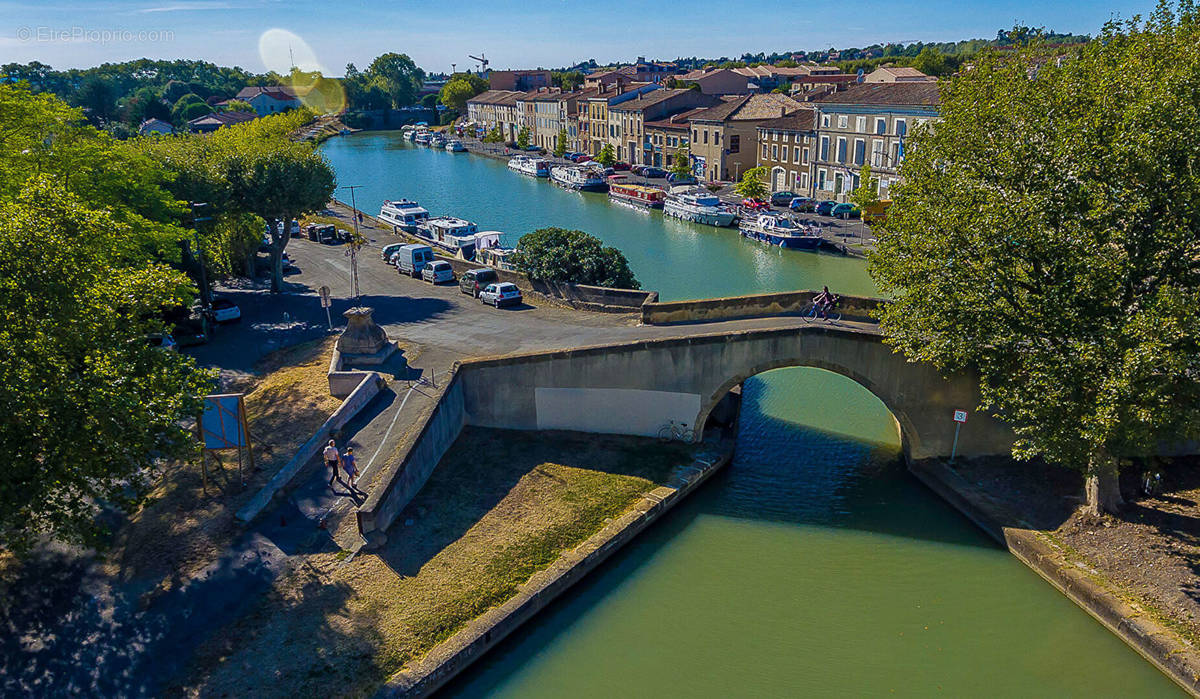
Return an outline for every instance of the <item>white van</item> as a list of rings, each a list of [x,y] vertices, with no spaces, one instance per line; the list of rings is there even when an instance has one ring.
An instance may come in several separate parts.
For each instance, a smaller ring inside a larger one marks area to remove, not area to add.
[[[401,247],[393,259],[398,272],[402,274],[407,274],[414,277],[420,277],[422,269],[426,265],[434,260],[434,256],[431,246],[419,244],[408,244]]]

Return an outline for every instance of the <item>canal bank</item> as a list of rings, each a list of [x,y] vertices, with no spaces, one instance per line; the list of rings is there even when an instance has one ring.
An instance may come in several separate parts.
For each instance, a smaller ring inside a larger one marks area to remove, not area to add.
[[[898,462],[899,440],[887,408],[855,382],[817,369],[787,369],[749,379],[737,450],[731,465],[444,689],[449,696],[608,696],[635,693],[685,693],[695,696],[818,694],[956,694],[1096,696],[1124,686],[1143,694],[1169,694],[1176,686],[917,481]],[[388,199],[408,195],[437,213],[457,213],[513,236],[547,224],[586,230],[625,250],[645,288],[660,290],[664,301],[829,287],[837,293],[878,295],[860,261],[767,248],[741,239],[735,231],[681,225],[608,204],[603,196],[573,194],[511,173],[498,161],[414,149],[374,133],[329,141],[325,147],[344,184],[369,183]]]

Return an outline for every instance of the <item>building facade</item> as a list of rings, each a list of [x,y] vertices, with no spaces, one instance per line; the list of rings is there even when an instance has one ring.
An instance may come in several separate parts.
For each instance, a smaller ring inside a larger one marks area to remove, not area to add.
[[[938,120],[939,91],[936,81],[862,83],[819,98],[811,103],[819,112],[812,176],[813,196],[845,201],[848,194],[858,186],[862,167],[869,163],[874,178],[878,179],[880,199],[887,199],[890,187],[898,181],[904,139],[911,129]]]
[[[782,94],[771,93],[749,95],[724,99],[721,104],[697,113],[688,120],[691,126],[690,151],[694,173],[698,178],[714,181],[737,181],[745,170],[755,167],[757,163],[757,127],[760,122],[783,117],[803,108],[804,104]]]
[[[797,111],[787,116],[760,122],[757,126],[758,157],[757,166],[766,168],[768,175],[767,182],[771,192],[788,191],[811,197],[812,149],[817,137],[818,114],[815,109],[810,108]]]
[[[698,107],[711,107],[720,102],[719,98],[695,90],[681,89],[659,89],[610,106],[608,112],[613,134],[611,139],[618,159],[632,164],[653,165],[653,143],[648,140],[644,125],[648,121],[660,120],[671,114],[694,109]]]

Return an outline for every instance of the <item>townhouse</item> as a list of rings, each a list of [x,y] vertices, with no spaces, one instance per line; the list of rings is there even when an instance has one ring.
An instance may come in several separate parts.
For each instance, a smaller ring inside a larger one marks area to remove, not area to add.
[[[842,201],[858,185],[863,164],[870,164],[873,177],[878,178],[880,199],[887,199],[888,190],[898,179],[904,138],[911,129],[938,119],[939,91],[937,82],[914,81],[910,82],[877,82],[852,85],[845,90],[818,97],[809,103],[817,109],[819,119],[812,173],[812,195]]]
[[[615,121],[609,110],[614,106],[633,99],[650,92],[661,89],[658,84],[627,84],[620,81],[612,83],[600,83],[593,93],[578,102],[578,109],[580,117],[581,140],[585,140],[585,147],[579,150],[594,156],[600,152],[605,145],[612,145],[615,152],[621,141],[616,128],[620,121]]]
[[[661,119],[670,114],[701,107],[711,107],[720,102],[719,98],[690,89],[658,89],[609,106],[610,142],[613,146],[618,159],[633,164],[651,165],[653,160],[653,144],[647,139],[644,126],[645,122]]]
[[[718,105],[697,113],[688,119],[692,130],[689,147],[694,173],[700,178],[716,181],[738,180],[743,172],[757,165],[757,125],[762,122],[786,116],[806,106],[802,103],[778,93],[725,97]]]
[[[699,107],[658,119],[643,122],[646,146],[645,164],[667,169],[673,164],[676,152],[682,151],[690,160],[690,118],[708,108]]]
[[[885,82],[936,82],[936,78],[925,74],[915,68],[907,67],[895,67],[889,66],[879,68],[864,77],[864,82],[870,83]]]
[[[757,165],[766,168],[768,173],[768,183],[771,192],[788,191],[809,195],[811,191],[812,150],[816,142],[819,119],[818,111],[812,107],[796,111],[786,116],[760,122],[757,126],[757,139],[759,146]]]
[[[695,70],[678,77],[678,80],[699,85],[701,93],[713,95],[743,95],[748,94],[752,91],[749,79],[745,76],[731,69],[708,68]]]
[[[515,139],[515,133],[512,129],[516,122],[515,113],[516,98],[524,93],[505,90],[488,90],[467,101],[467,119],[476,125],[478,135],[484,136],[499,124],[503,138],[507,141]]]

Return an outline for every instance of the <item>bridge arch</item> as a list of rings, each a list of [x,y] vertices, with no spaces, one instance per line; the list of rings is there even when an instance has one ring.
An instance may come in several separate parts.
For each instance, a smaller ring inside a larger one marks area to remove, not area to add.
[[[852,381],[868,392],[885,406],[897,427],[902,450],[907,458],[909,446],[915,443],[919,445],[919,432],[903,407],[889,403],[887,396],[882,394],[869,377],[841,364],[811,357],[792,357],[769,360],[738,371],[735,375],[725,381],[702,403],[700,411],[694,423],[698,428],[705,425],[713,411],[729,392],[755,376],[779,369],[800,368],[820,369],[839,375]],[[696,440],[701,439],[703,430],[697,429]]]

